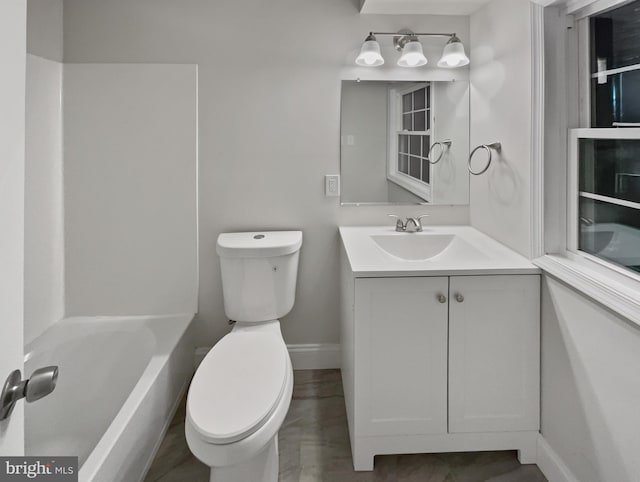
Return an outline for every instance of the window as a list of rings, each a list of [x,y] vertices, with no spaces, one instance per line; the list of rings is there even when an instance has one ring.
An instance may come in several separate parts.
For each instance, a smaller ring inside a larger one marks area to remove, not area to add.
[[[388,179],[428,202],[432,201],[431,188],[432,167],[428,158],[434,126],[431,83],[422,83],[400,90],[394,88],[390,89],[389,134],[391,140],[388,164]]]
[[[640,0],[586,18],[589,28],[590,78],[579,80],[588,84],[590,95],[586,98],[589,105],[582,107],[588,112],[589,126],[571,132],[571,183],[570,216],[574,223],[574,230],[569,236],[569,250],[598,262],[611,263],[631,274],[640,274]]]

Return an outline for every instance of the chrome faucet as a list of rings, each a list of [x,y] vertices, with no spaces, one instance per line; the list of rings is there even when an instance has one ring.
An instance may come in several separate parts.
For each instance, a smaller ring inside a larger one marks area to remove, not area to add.
[[[389,214],[388,216],[396,219],[396,232],[423,232],[422,219],[430,215],[422,215],[418,217],[408,217],[404,222],[398,215]]]

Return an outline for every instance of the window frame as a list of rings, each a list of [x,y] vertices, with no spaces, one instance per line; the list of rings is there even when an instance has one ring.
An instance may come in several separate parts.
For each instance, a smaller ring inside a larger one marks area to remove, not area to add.
[[[399,89],[389,88],[389,116],[388,121],[389,151],[387,155],[387,180],[405,189],[428,203],[433,203],[433,192],[432,185],[402,172],[398,168],[398,158],[399,152],[398,139],[400,135],[430,136],[430,144],[433,144],[435,129],[434,102],[434,91],[432,82],[417,82]],[[430,128],[426,131],[403,131],[402,126],[403,117],[402,96],[425,87],[429,87],[429,107],[428,112]],[[432,180],[434,175],[434,166],[429,162],[429,179]]]
[[[580,192],[579,187],[579,139],[623,139],[640,140],[640,128],[634,127],[591,128],[591,98],[592,80],[597,73],[591,72],[591,45],[590,18],[621,6],[629,1],[621,0],[613,2],[609,0],[605,3],[596,1],[576,18],[577,25],[577,44],[574,49],[568,48],[568,57],[578,58],[578,118],[580,127],[568,130],[568,139],[566,230],[566,243],[565,256],[574,261],[605,276],[611,276],[618,282],[634,281],[640,284],[640,274],[607,260],[580,250],[578,242],[580,226],[579,211]]]
[[[614,266],[590,259],[585,255],[574,254],[567,249],[567,231],[570,224],[568,202],[571,195],[568,190],[570,139],[571,129],[581,127],[584,92],[579,89],[586,84],[579,81],[581,70],[589,65],[583,61],[585,54],[579,43],[581,19],[622,4],[627,0],[567,0],[545,7],[539,6],[533,7],[533,108],[532,191],[532,230],[531,239],[533,263],[547,275],[560,280],[581,294],[605,306],[634,326],[640,327],[640,282],[628,275],[629,271],[623,274],[616,270]]]
[[[570,130],[567,194],[567,219],[572,221],[567,223],[567,231],[566,235],[567,241],[567,254],[571,259],[597,265],[606,269],[640,282],[640,274],[622,266],[579,249],[579,233],[580,229],[579,202],[581,195],[579,184],[579,145],[580,139],[623,139],[640,140],[640,128],[579,128]],[[640,216],[640,208],[633,208],[639,210]]]

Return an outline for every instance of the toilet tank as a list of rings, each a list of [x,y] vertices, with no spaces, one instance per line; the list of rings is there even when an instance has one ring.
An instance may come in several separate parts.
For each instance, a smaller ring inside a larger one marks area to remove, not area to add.
[[[218,235],[216,250],[220,258],[225,313],[229,319],[241,322],[261,322],[279,319],[289,313],[294,305],[299,255],[302,242],[302,231],[281,231],[275,232],[226,233]]]

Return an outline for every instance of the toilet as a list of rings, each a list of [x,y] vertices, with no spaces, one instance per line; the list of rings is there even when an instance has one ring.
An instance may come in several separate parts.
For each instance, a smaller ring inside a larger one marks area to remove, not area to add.
[[[191,452],[202,462],[211,467],[210,480],[214,482],[274,482],[278,480],[278,450],[277,435],[289,409],[293,388],[293,372],[290,358],[281,333],[279,319],[289,313],[294,305],[299,255],[302,242],[302,231],[283,231],[278,232],[224,233],[218,237],[216,249],[220,259],[225,312],[228,318],[235,321],[234,328],[211,349],[198,368],[190,386],[187,401],[185,427],[186,439]]]

